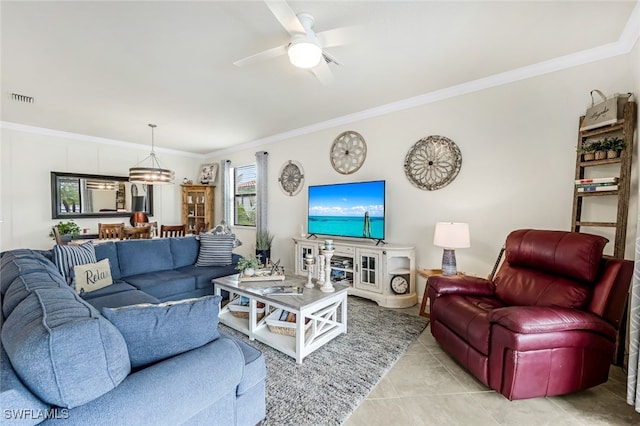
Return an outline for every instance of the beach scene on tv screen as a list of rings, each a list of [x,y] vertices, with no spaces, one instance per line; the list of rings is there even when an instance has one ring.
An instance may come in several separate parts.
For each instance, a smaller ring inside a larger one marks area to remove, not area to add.
[[[379,239],[384,239],[384,181],[318,186],[309,186],[309,201],[308,232],[312,234]]]

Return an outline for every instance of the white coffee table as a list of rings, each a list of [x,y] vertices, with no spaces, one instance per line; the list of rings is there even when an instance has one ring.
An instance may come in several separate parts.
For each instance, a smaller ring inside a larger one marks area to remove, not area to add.
[[[219,321],[224,324],[246,335],[252,340],[258,340],[296,359],[299,364],[305,357],[339,335],[347,332],[347,291],[349,286],[334,284],[335,293],[324,293],[320,291],[317,284],[314,288],[305,288],[303,294],[295,295],[262,295],[256,292],[257,289],[275,286],[304,286],[306,280],[296,276],[277,281],[240,282],[237,274],[212,280],[215,294],[220,295],[222,290],[229,291],[231,301],[236,294],[249,298],[249,319],[233,316],[227,305],[220,310]],[[268,314],[278,309],[282,309],[296,314],[295,337],[281,334],[270,331],[267,325]],[[258,321],[257,302],[265,303],[265,316]]]

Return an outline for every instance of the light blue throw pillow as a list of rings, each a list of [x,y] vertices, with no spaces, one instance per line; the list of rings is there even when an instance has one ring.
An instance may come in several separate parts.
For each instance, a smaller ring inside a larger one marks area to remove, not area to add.
[[[141,367],[202,346],[218,338],[218,317],[221,296],[205,296],[200,298],[188,299],[157,304],[144,304],[102,309],[102,314],[117,327],[124,337],[128,350],[132,368]]]

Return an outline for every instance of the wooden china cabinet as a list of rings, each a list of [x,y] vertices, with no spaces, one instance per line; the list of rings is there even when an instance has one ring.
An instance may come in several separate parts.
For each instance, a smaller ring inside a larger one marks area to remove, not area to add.
[[[182,185],[182,222],[187,225],[187,232],[194,233],[199,229],[208,229],[214,226],[214,191],[215,187],[210,185]]]

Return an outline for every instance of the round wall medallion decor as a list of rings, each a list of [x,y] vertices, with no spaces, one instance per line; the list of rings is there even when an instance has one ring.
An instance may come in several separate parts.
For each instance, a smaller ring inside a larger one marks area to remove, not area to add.
[[[347,131],[340,134],[333,142],[330,152],[330,158],[333,168],[338,172],[342,174],[351,174],[355,172],[361,167],[365,160],[367,151],[365,140],[360,134],[354,131]]]
[[[422,139],[415,143],[406,155],[404,166],[405,173],[410,182],[415,186],[421,189],[428,190],[435,190],[443,188],[453,181],[460,171],[462,160],[461,152],[457,145],[451,140],[443,136],[433,135]]]
[[[282,166],[278,180],[280,183],[281,188],[288,196],[293,196],[301,191],[304,181],[304,173],[301,164],[293,160],[289,160]]]

